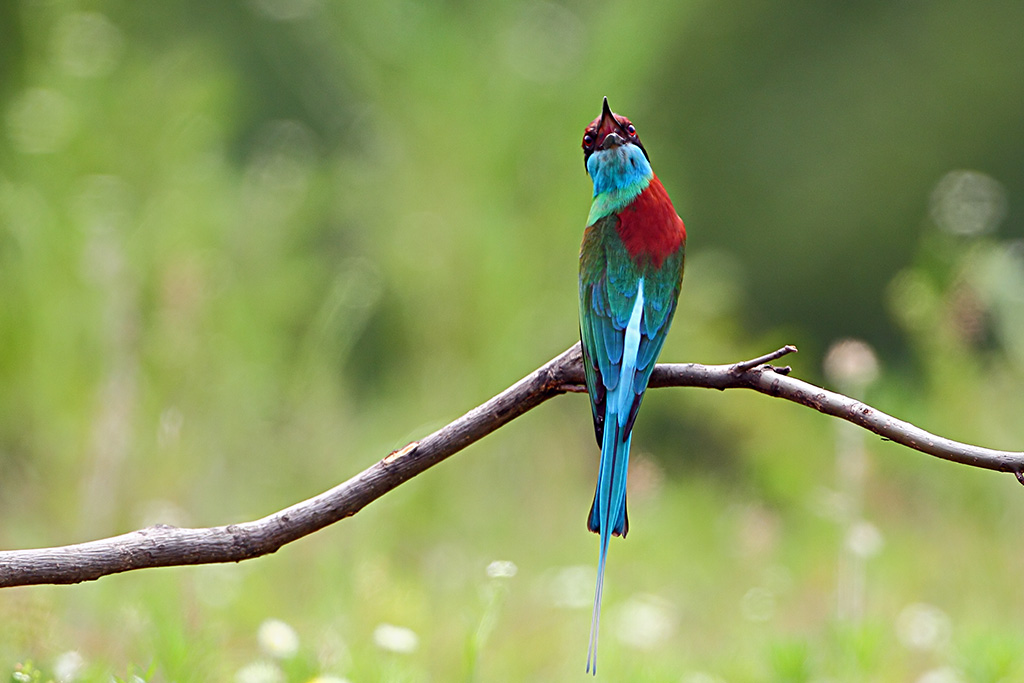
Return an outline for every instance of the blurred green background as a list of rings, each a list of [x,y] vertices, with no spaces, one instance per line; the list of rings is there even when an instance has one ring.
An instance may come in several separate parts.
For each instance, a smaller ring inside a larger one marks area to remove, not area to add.
[[[823,3],[801,2],[558,3],[275,0],[166,2],[4,0],[0,17],[0,548],[41,547],[98,538],[157,522],[202,527],[252,519],[327,489],[491,396],[576,341],[576,256],[591,193],[578,142],[604,95],[635,122],[690,234],[685,290],[663,360],[726,363],[795,343],[794,375],[861,396],[883,410],[950,437],[1004,449],[1024,449],[1024,10],[1019,0]],[[1024,557],[1019,534],[1024,492],[1014,478],[941,462],[842,426],[807,409],[751,393],[680,389],[652,391],[637,424],[631,480],[631,536],[611,547],[598,678],[611,681],[1024,681]],[[243,565],[142,571],[75,586],[0,590],[0,675],[16,680],[277,681],[582,681],[598,544],[585,528],[598,459],[585,397],[554,400],[334,527]]]

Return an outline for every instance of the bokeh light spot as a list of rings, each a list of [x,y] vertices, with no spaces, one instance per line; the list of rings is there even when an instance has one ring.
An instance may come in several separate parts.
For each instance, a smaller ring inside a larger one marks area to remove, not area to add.
[[[243,200],[252,216],[267,225],[282,221],[300,206],[305,197],[311,180],[312,166],[315,161],[315,146],[312,132],[301,122],[290,120],[279,120],[271,123],[263,130],[257,144],[257,149],[246,170],[243,188]]]
[[[741,601],[740,607],[742,615],[746,620],[754,622],[767,622],[774,616],[776,607],[776,599],[774,593],[765,587],[753,587],[746,592]]]
[[[851,525],[846,537],[846,545],[853,554],[864,559],[876,556],[882,549],[884,545],[884,539],[879,529],[869,522],[862,520]]]
[[[45,88],[32,88],[17,96],[8,109],[6,119],[8,134],[15,149],[26,154],[45,154],[60,151],[73,136],[77,123],[77,114],[71,101],[58,91]]]
[[[930,213],[932,218],[941,229],[952,234],[967,235],[979,235],[993,231],[1006,215],[1007,201],[1005,189],[997,180],[981,172],[970,170],[956,170],[948,173],[941,179],[932,193],[930,201]]]
[[[123,52],[124,40],[119,29],[102,14],[90,12],[76,12],[65,15],[57,24],[53,34],[52,45],[54,60],[58,66],[71,75],[84,78],[104,76],[110,73],[116,66]]]
[[[596,580],[596,569],[586,565],[577,565],[558,569],[551,578],[547,585],[547,590],[553,604],[557,607],[576,609],[592,606],[594,585]]]
[[[918,650],[941,650],[948,643],[951,633],[951,623],[949,617],[940,609],[936,606],[924,603],[915,603],[907,606],[899,613],[896,622],[897,635],[901,643],[908,648]]]
[[[824,361],[824,371],[831,381],[845,385],[866,386],[876,379],[879,371],[878,360],[871,346],[865,342],[857,339],[844,339],[835,343],[829,348]]]
[[[664,600],[652,595],[642,595],[629,598],[616,612],[615,633],[620,641],[637,649],[652,650],[669,639],[675,631],[677,621],[673,607]]]

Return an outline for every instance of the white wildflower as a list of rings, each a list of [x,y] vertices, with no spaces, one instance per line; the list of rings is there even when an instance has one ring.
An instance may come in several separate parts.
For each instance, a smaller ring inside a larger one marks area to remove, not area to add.
[[[249,664],[237,671],[234,679],[236,683],[284,683],[285,677],[280,668],[275,664],[271,662],[257,661]]]
[[[510,578],[515,576],[518,570],[517,566],[511,561],[505,561],[497,560],[491,562],[486,569],[487,576],[491,578]]]
[[[916,683],[963,683],[963,680],[953,668],[947,666],[927,671],[917,679]]]
[[[408,628],[384,623],[379,625],[375,630],[373,636],[374,643],[382,649],[403,654],[410,654],[418,648],[419,639],[416,633]]]
[[[722,679],[709,673],[700,671],[696,671],[685,675],[682,679],[681,683],[725,683]]]
[[[295,630],[289,624],[277,619],[267,619],[260,626],[258,632],[258,641],[262,650],[269,656],[279,659],[285,659],[293,657],[299,650],[299,638]]]
[[[53,671],[55,679],[60,683],[70,683],[79,679],[84,670],[85,664],[84,659],[80,653],[72,650],[58,655],[53,664]]]

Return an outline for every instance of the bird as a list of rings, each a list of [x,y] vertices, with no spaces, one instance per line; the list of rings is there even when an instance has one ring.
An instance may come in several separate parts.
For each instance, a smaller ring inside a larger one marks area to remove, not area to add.
[[[652,170],[649,156],[630,119],[613,113],[605,96],[601,114],[586,127],[582,141],[585,168],[593,183],[593,197],[580,252],[579,277],[579,324],[586,385],[591,404],[595,434],[601,451],[596,491],[588,519],[588,530],[599,534],[598,569],[586,671],[597,673],[597,649],[605,569],[610,537],[627,535],[626,484],[632,430],[637,413],[675,312],[683,276],[686,230],[661,182]]]

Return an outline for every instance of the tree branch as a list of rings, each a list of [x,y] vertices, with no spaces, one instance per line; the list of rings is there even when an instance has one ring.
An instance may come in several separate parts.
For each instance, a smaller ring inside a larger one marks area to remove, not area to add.
[[[565,392],[585,392],[580,348],[577,344],[493,398],[421,440],[392,453],[349,480],[321,494],[263,518],[239,524],[207,528],[178,528],[161,524],[111,538],[60,547],[0,552],[0,587],[42,584],[68,584],[97,579],[106,575],[145,568],[244,561],[274,552],[284,545],[352,515],[401,484],[494,431],[547,400]],[[1014,473],[1024,484],[1024,452],[1003,451],[973,446],[939,437],[848,397],[788,376],[789,368],[775,368],[766,364],[797,350],[790,345],[758,358],[730,365],[658,364],[650,380],[650,387],[699,387],[717,389],[746,388],[771,396],[783,398],[848,421],[895,442],[933,456],[981,468]]]

